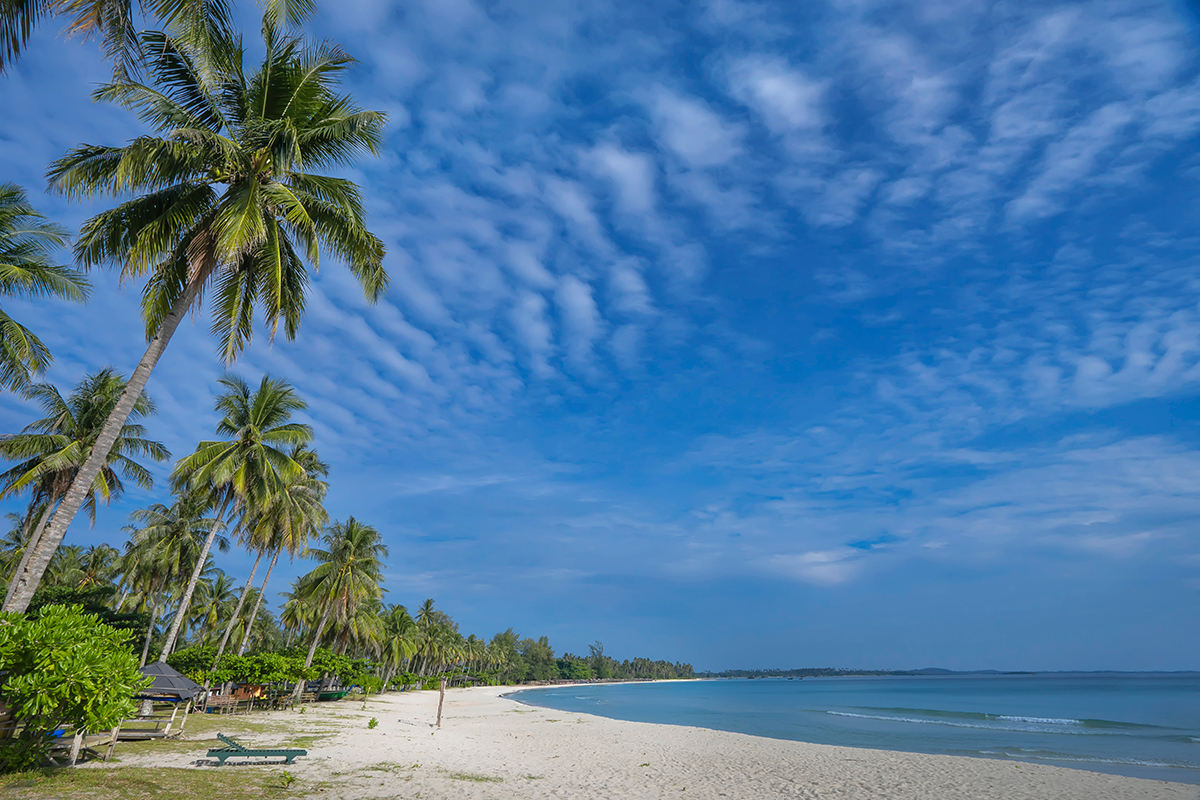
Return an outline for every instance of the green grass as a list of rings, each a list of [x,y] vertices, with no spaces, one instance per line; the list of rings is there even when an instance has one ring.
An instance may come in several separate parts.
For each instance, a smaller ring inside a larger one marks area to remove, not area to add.
[[[499,777],[465,772],[449,772],[445,775],[452,780],[468,781],[482,783],[496,783],[503,782],[503,778]]]
[[[44,770],[0,777],[0,798],[18,800],[58,800],[69,797],[73,800],[172,800],[177,797],[193,800],[285,800],[306,795],[302,782],[279,770],[223,768],[201,769],[122,767],[114,769],[64,769]]]

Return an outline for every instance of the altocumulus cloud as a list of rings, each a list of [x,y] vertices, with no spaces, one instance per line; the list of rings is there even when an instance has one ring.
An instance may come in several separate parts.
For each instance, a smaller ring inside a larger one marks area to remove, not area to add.
[[[1138,610],[1172,621],[1195,596],[1198,455],[1193,412],[1200,362],[1194,189],[1200,98],[1195,30],[1169,2],[1004,4],[580,3],[356,2],[325,6],[316,28],[345,44],[361,61],[349,79],[362,104],[387,111],[393,120],[384,156],[349,173],[365,186],[374,227],[389,244],[393,291],[378,307],[367,307],[343,272],[323,264],[298,343],[257,341],[238,371],[286,376],[307,396],[321,452],[334,464],[331,510],[373,520],[393,541],[392,601],[412,603],[431,592],[480,633],[516,622],[577,650],[599,635],[613,651],[667,642],[677,655],[720,667],[730,661],[722,643],[740,641],[744,659],[889,660],[914,653],[865,621],[847,598],[862,592],[914,613],[937,613],[938,586],[985,620],[1007,594],[1038,599],[1025,610],[1031,642],[1055,636],[1043,608],[1075,609],[1084,587],[1109,586]],[[0,102],[23,111],[0,120],[4,178],[40,186],[42,165],[76,142],[119,142],[138,132],[123,114],[87,103],[88,83],[104,73],[90,49],[47,37],[0,87]],[[36,306],[59,360],[51,378],[64,385],[103,363],[129,369],[141,348],[135,294],[99,277],[96,301],[84,309]],[[219,369],[201,322],[175,342],[149,389],[160,404],[160,435],[180,454],[212,427],[211,384]],[[1173,644],[1115,656],[1131,622],[1100,626],[1070,654],[1031,647],[1006,654],[1011,666],[1179,666],[1200,652]],[[782,624],[747,610],[804,606],[865,630],[866,645],[801,622],[794,642],[744,647],[745,632]],[[140,492],[77,540],[112,539]],[[922,663],[954,663],[953,637],[923,644]],[[9,430],[28,420],[29,409],[5,396],[0,411]],[[72,223],[88,211],[48,197],[42,205]]]

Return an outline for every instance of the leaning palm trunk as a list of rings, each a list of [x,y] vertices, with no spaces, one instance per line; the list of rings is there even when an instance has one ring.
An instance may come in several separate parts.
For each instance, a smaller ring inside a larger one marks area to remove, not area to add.
[[[253,625],[256,619],[257,614],[260,609],[267,585],[278,559],[280,551],[276,549],[265,576],[253,609],[248,619],[244,635],[238,650],[239,657],[244,654],[248,646],[251,636]]]
[[[257,570],[263,556],[263,551],[260,550],[255,561],[246,583],[239,597],[238,601],[218,647],[213,663],[214,668],[224,652],[226,646],[243,607],[246,597],[251,588]]]
[[[205,566],[210,549],[218,532],[218,526],[214,524],[211,529],[199,554],[197,562],[181,600],[158,662],[164,662],[172,651],[183,622],[187,614],[194,591]]]
[[[149,624],[144,643],[139,666],[145,666],[148,658],[149,649],[157,617],[158,609],[158,605],[156,601],[151,608],[151,614]]]
[[[7,588],[4,609],[7,607],[16,590],[18,583],[18,577],[23,573],[31,559],[31,555],[42,536],[51,517],[52,504],[47,504],[40,514],[36,528],[25,544],[22,552],[22,556]]]
[[[32,554],[25,566],[16,573],[12,582],[12,591],[1,610],[22,613],[26,611],[52,557],[62,541],[68,528],[85,501],[89,490],[107,459],[125,423],[142,393],[149,378],[181,320],[193,303],[215,260],[214,246],[209,242],[200,256],[192,259],[193,274],[185,290],[174,303],[157,331],[81,467],[36,545],[28,548]],[[197,576],[193,577],[182,607],[186,610]],[[178,624],[174,624],[172,632],[177,632]],[[212,540],[210,535],[205,554]],[[164,649],[164,659],[170,645]],[[209,238],[198,236],[197,241]]]
[[[309,669],[315,656],[315,652],[318,647],[325,627],[328,622],[333,610],[333,605],[331,602],[326,608],[314,634],[313,638],[308,651],[304,665],[305,670]],[[293,695],[298,699],[303,693],[307,681],[302,677],[298,681]]]

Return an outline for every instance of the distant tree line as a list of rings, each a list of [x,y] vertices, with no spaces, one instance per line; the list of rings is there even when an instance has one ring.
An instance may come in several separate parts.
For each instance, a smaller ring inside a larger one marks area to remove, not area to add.
[[[882,670],[862,670],[843,668],[824,667],[822,668],[773,669],[734,669],[717,672],[712,671],[696,673],[695,677],[702,678],[755,678],[788,677],[796,678],[811,677],[883,676],[901,676],[925,674],[924,671]]]

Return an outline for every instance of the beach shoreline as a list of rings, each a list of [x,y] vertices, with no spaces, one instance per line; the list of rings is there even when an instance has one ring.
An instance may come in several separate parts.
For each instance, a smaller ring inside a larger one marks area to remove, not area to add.
[[[246,737],[260,747],[304,741],[310,754],[288,769],[305,788],[300,795],[351,800],[398,797],[443,798],[643,798],[690,797],[759,800],[763,798],[881,798],[891,800],[998,798],[1005,800],[1129,800],[1199,800],[1200,787],[1053,766],[959,756],[931,755],[805,743],[685,726],[630,722],[527,705],[508,696],[523,687],[481,687],[448,690],[440,729],[434,727],[439,694],[434,691],[395,693],[355,702],[309,705],[305,713],[275,712],[256,716],[259,732]],[[208,742],[196,737],[194,750],[184,745],[162,753],[150,748],[122,757],[122,765],[216,769],[204,759]]]

